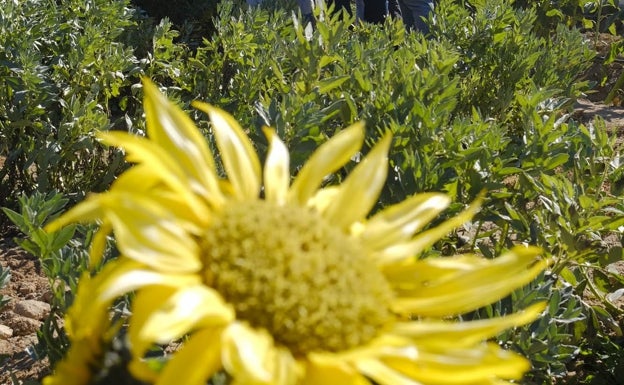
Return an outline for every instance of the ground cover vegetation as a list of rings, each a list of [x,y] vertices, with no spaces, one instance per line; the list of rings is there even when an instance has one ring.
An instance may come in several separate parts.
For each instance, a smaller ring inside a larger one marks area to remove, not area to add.
[[[205,115],[189,106],[194,99],[210,103],[231,113],[247,130],[262,160],[269,146],[261,127],[272,126],[291,152],[290,173],[295,176],[316,148],[345,127],[361,119],[367,123],[364,154],[390,129],[394,137],[389,153],[388,180],[375,209],[380,210],[421,191],[446,192],[453,202],[440,221],[456,215],[485,190],[483,207],[471,222],[425,251],[421,258],[440,258],[460,252],[477,252],[491,259],[518,244],[538,245],[553,264],[537,280],[497,303],[459,317],[465,321],[516,312],[538,301],[547,301],[547,309],[536,322],[499,334],[496,342],[529,358],[533,367],[522,382],[528,384],[574,383],[615,384],[624,376],[623,315],[624,277],[618,267],[624,256],[624,166],[617,133],[608,131],[601,119],[583,123],[572,116],[574,102],[597,85],[582,76],[597,61],[621,61],[622,41],[613,44],[609,55],[597,58],[591,37],[603,32],[617,35],[622,11],[614,1],[568,0],[564,1],[440,0],[429,39],[406,31],[401,23],[389,20],[383,26],[354,24],[320,13],[314,31],[298,23],[294,1],[276,1],[255,9],[236,2],[209,2],[142,2],[91,0],[32,0],[7,2],[0,10],[0,203],[3,227],[15,226],[21,231],[18,244],[39,258],[53,290],[52,311],[41,329],[35,355],[55,365],[70,346],[61,321],[72,301],[80,275],[90,268],[87,255],[96,227],[75,224],[55,233],[46,233],[42,227],[91,192],[104,191],[126,167],[121,152],[101,146],[94,134],[98,131],[123,131],[144,135],[141,75],[150,79],[193,118],[210,143],[215,143]],[[122,344],[107,364],[111,373],[122,370],[126,352]],[[341,183],[359,161],[357,156],[326,183]],[[126,301],[115,303],[113,317],[124,318],[128,313]],[[103,263],[117,257],[114,243],[108,239]],[[609,93],[612,101],[623,92],[618,82]],[[10,280],[10,271],[0,271],[0,286]],[[0,307],[11,300],[0,295]]]

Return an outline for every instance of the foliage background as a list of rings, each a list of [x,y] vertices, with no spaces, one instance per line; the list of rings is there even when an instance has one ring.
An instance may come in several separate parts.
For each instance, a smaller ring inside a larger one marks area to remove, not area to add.
[[[194,117],[210,141],[212,137],[204,116],[188,107],[193,99],[204,100],[228,110],[243,124],[262,153],[267,145],[260,128],[265,125],[273,126],[291,149],[293,175],[317,146],[346,125],[365,119],[370,145],[387,129],[394,133],[388,182],[378,207],[397,202],[418,191],[445,191],[456,202],[445,215],[454,215],[484,189],[490,191],[483,209],[475,221],[436,245],[422,257],[438,257],[461,251],[477,251],[490,258],[516,243],[538,244],[555,261],[550,271],[537,282],[497,304],[464,317],[468,319],[518,310],[542,298],[550,302],[548,313],[534,324],[500,335],[499,342],[528,356],[534,366],[525,383],[564,383],[572,366],[584,357],[602,356],[597,372],[578,379],[580,383],[615,383],[622,375],[622,311],[611,299],[624,288],[622,275],[608,267],[622,258],[624,168],[619,147],[600,120],[584,124],[571,118],[573,103],[593,86],[582,76],[597,58],[583,30],[618,32],[617,16],[622,12],[613,1],[574,0],[539,2],[491,0],[440,0],[429,39],[406,32],[401,23],[389,20],[382,26],[353,23],[322,14],[314,32],[299,24],[293,1],[274,1],[262,8],[247,8],[243,2],[185,1],[24,0],[7,2],[0,10],[0,115],[0,202],[6,216],[24,235],[19,244],[42,260],[51,281],[60,278],[71,294],[56,293],[56,311],[41,332],[40,353],[54,361],[62,356],[65,344],[60,326],[53,321],[67,309],[78,275],[86,268],[84,253],[93,229],[78,226],[62,234],[47,235],[40,230],[45,222],[90,192],[104,190],[125,166],[120,153],[102,147],[93,136],[97,130],[123,130],[143,135],[140,76],[148,76]],[[339,181],[351,165],[327,182]],[[598,301],[587,302],[588,290]]]

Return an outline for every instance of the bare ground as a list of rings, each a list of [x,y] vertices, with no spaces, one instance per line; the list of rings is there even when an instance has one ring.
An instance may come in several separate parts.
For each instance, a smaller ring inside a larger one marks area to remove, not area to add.
[[[43,319],[48,315],[45,311],[50,295],[48,280],[40,269],[39,261],[33,256],[16,245],[12,238],[17,233],[9,228],[0,231],[0,264],[4,269],[9,268],[11,273],[11,277],[8,285],[0,291],[1,296],[9,297],[10,301],[4,308],[0,309],[0,339],[0,384],[12,384],[11,376],[18,380],[18,384],[28,380],[39,380],[49,372],[47,359],[37,360],[31,356],[32,348],[37,342],[37,332]],[[38,304],[42,312],[24,310],[24,305]]]

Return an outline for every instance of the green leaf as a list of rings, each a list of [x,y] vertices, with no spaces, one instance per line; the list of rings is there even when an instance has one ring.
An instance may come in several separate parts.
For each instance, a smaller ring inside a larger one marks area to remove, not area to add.
[[[564,267],[559,273],[562,278],[567,282],[574,286],[578,285],[578,281],[574,273],[566,267]]]
[[[341,85],[349,79],[350,79],[350,75],[339,75],[341,76],[336,76],[321,80],[316,85],[320,94],[325,94]]]
[[[604,322],[607,325],[613,330],[621,334],[622,332],[617,322],[613,317],[607,310],[600,306],[592,306],[591,308],[593,312],[594,316],[593,317],[595,325],[596,328],[600,328],[600,322]]]
[[[322,68],[331,63],[336,61],[340,61],[340,57],[338,56],[329,56],[325,55],[323,56],[322,56],[319,62],[319,68]]]
[[[600,289],[603,293],[607,293],[611,291],[612,290],[609,278],[607,275],[598,270],[594,270],[592,279],[598,289]]]
[[[553,8],[546,12],[546,16],[551,17],[556,17],[563,18],[563,14],[559,9]]]
[[[569,158],[568,154],[562,153],[560,153],[556,155],[547,159],[544,164],[544,168],[547,170],[551,170],[566,163],[567,162]]]
[[[602,223],[604,230],[622,231],[623,228],[624,230],[624,216],[618,216]]]
[[[27,234],[30,230],[30,229],[24,217],[20,214],[10,209],[6,208],[3,207],[2,210],[7,216],[22,232]]]
[[[16,240],[16,243],[25,250],[35,256],[40,256],[41,254],[41,249],[39,245],[28,239],[24,239],[26,240]]]
[[[365,79],[360,69],[356,69],[353,71],[353,75],[358,84],[363,91],[367,92],[371,91],[372,87],[372,83],[369,79]]]
[[[51,235],[53,239],[52,243],[50,246],[50,252],[54,252],[60,249],[66,245],[73,237],[76,229],[76,225],[70,225],[72,226],[67,226],[63,228],[57,232],[52,234]]]
[[[522,172],[523,170],[522,168],[514,167],[503,167],[496,173],[501,176],[505,176],[509,175],[518,174]]]
[[[597,261],[598,265],[602,267],[606,267],[616,262],[624,260],[624,249],[620,246],[615,246],[610,248],[608,254],[601,253],[598,257]]]
[[[548,307],[550,317],[554,318],[559,310],[559,307],[561,299],[561,295],[559,291],[556,290],[552,292]]]
[[[547,351],[549,347],[549,346],[547,342],[535,339],[535,340],[530,341],[532,342],[525,354],[529,356],[532,356],[540,352]]]

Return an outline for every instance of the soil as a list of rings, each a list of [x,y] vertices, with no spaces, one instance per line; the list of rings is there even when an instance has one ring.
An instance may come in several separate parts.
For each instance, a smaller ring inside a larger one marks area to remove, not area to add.
[[[34,345],[38,342],[37,333],[42,321],[48,314],[44,311],[39,313],[24,311],[24,304],[37,304],[43,309],[49,308],[50,290],[48,280],[41,269],[38,259],[16,245],[13,238],[18,235],[17,231],[11,227],[5,226],[0,232],[0,264],[3,269],[9,268],[11,276],[8,285],[0,291],[0,295],[11,299],[6,306],[0,309],[0,384],[12,384],[12,375],[18,384],[24,384],[29,380],[39,380],[49,372],[47,359],[39,360],[34,358],[31,353]]]
[[[9,304],[0,309],[0,384],[37,384],[50,370],[47,360],[39,360],[32,356],[32,348],[37,342],[37,331],[46,314],[45,309],[50,297],[49,281],[42,272],[38,259],[16,245],[14,238],[20,236],[17,230],[8,224],[6,220],[0,220],[0,265],[4,268],[10,267],[11,277],[8,285],[0,291],[0,295],[10,298]],[[587,78],[600,84],[607,77],[607,81],[584,99],[579,100],[576,105],[573,117],[583,122],[591,122],[595,116],[601,116],[606,123],[608,129],[617,136],[620,144],[624,141],[624,96],[617,98],[614,106],[607,106],[601,103],[617,78],[624,70],[624,63],[618,62],[606,67],[598,62],[587,73]],[[597,47],[598,52],[605,52],[612,39],[608,34],[600,37]],[[624,276],[624,261],[610,266]],[[24,306],[34,304],[44,312],[25,311]],[[617,304],[624,309],[624,297],[619,299]]]

